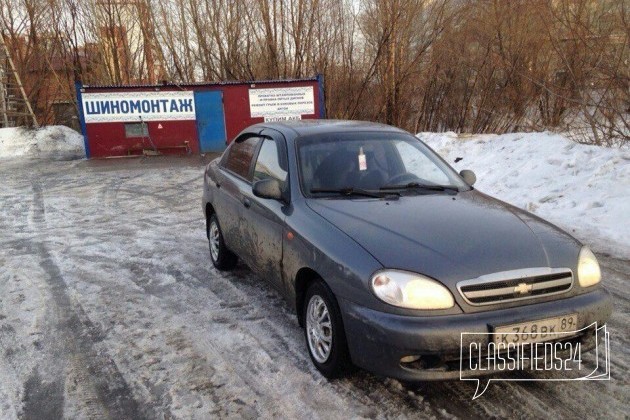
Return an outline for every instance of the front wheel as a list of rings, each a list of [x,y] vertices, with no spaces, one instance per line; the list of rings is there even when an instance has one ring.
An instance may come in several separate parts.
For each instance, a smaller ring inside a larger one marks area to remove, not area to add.
[[[303,312],[303,318],[305,322],[305,336],[310,356],[312,361],[316,367],[325,377],[330,379],[342,376],[347,371],[350,364],[344,328],[338,305],[334,295],[323,281],[319,280],[309,286],[304,303]]]
[[[208,230],[208,234],[210,254],[213,265],[220,270],[229,270],[235,267],[238,259],[236,255],[231,252],[226,246],[223,239],[223,235],[220,228],[216,214],[212,214],[209,221]]]

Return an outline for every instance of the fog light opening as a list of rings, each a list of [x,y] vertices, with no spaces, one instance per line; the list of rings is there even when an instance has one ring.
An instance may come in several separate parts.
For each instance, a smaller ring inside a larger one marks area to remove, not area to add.
[[[400,362],[403,363],[412,363],[419,360],[421,356],[417,355],[408,355],[410,356],[405,356],[400,359]]]
[[[448,370],[448,367],[439,355],[411,355],[400,358],[400,363],[401,367],[414,370],[425,370],[429,369],[436,370],[442,370],[440,371]]]

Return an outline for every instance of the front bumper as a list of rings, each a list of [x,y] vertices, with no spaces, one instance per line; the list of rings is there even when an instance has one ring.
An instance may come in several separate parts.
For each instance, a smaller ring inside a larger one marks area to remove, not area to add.
[[[460,360],[461,332],[474,333],[490,333],[492,325],[503,325],[537,320],[574,313],[578,313],[578,330],[596,322],[598,326],[604,325],[612,311],[612,303],[608,292],[601,288],[594,291],[565,299],[504,309],[492,310],[484,312],[442,316],[418,317],[396,315],[372,310],[344,299],[338,299],[341,310],[351,358],[355,365],[377,374],[407,381],[460,379]],[[429,362],[424,369],[410,368],[400,362],[401,357],[418,354]],[[583,349],[592,346],[593,337],[578,337],[583,343]],[[470,376],[463,372],[462,376]]]

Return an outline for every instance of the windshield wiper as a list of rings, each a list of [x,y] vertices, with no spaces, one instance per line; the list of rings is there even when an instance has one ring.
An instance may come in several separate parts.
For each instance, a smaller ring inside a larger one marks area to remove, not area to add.
[[[410,182],[410,183],[398,185],[387,185],[380,188],[380,190],[385,191],[392,190],[415,189],[420,189],[432,191],[452,191],[459,192],[458,187],[454,186],[446,185],[428,184],[424,184],[416,182]]]
[[[339,194],[345,196],[362,196],[376,198],[383,198],[383,193],[376,192],[362,189],[353,187],[343,187],[345,188],[331,189],[319,188],[315,188],[310,190],[311,193],[332,193]]]

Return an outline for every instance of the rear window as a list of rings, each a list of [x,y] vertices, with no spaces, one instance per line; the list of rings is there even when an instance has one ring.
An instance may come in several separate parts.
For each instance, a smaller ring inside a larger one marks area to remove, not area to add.
[[[260,137],[250,137],[242,141],[236,141],[232,144],[228,153],[229,153],[225,162],[225,168],[237,175],[251,182],[250,171],[251,163],[256,149],[260,140]]]

